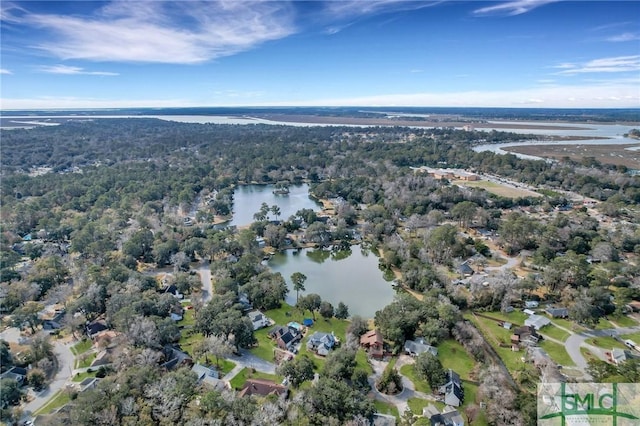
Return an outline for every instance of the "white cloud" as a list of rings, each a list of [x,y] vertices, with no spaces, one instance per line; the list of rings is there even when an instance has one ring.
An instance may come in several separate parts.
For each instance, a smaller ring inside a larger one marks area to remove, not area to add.
[[[289,6],[283,3],[267,1],[263,2],[221,1],[192,1],[178,2],[138,1],[134,2],[120,1],[110,3],[91,16],[44,14],[31,14],[24,16],[24,22],[51,31],[52,37],[36,46],[59,58],[107,61],[168,63],[192,64],[230,55],[246,50],[266,41],[282,38],[293,33],[292,14]]]
[[[631,55],[629,56],[623,56],[597,59],[581,64],[561,64],[554,67],[557,68],[563,68],[563,70],[556,73],[558,75],[573,75],[585,73],[606,73],[621,72],[640,71],[640,55]]]
[[[115,76],[119,75],[119,73],[99,71],[86,71],[80,67],[70,66],[59,64],[58,65],[48,66],[42,66],[38,68],[42,72],[54,74],[75,75],[84,75],[107,76]]]
[[[356,97],[340,97],[295,101],[284,99],[273,100],[263,96],[255,97],[261,101],[248,103],[246,97],[236,97],[234,93],[218,93],[215,102],[209,102],[209,106],[390,106],[388,105],[439,107],[528,107],[569,108],[575,107],[588,108],[640,108],[639,80],[629,81],[624,79],[619,81],[573,85],[539,86],[509,91],[476,91],[433,93],[429,92],[417,93],[384,94]],[[114,100],[71,98],[42,98],[32,99],[0,99],[0,109],[93,108],[160,107],[175,107],[202,106],[202,104],[192,100],[179,99],[163,100]]]
[[[2,74],[9,75],[13,73],[10,70],[2,68],[0,68],[0,74]]]
[[[335,1],[329,1],[325,3],[325,10],[331,17],[348,17],[361,16],[389,11],[412,10],[420,9],[437,5],[444,1],[431,1],[427,2],[423,1],[401,0],[337,0]]]
[[[543,5],[560,1],[558,0],[513,0],[515,1],[503,2],[490,6],[484,7],[474,10],[474,15],[489,15],[496,14],[513,16],[523,14]]]
[[[627,32],[613,36],[607,38],[606,41],[615,42],[622,42],[635,41],[640,40],[640,33],[636,33]]]

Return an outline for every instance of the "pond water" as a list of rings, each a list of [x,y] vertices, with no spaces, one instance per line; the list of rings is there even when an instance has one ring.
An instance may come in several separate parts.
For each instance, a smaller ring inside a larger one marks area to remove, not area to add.
[[[309,188],[307,184],[290,185],[288,195],[279,195],[273,194],[274,185],[246,185],[238,186],[234,192],[234,205],[233,218],[228,224],[234,226],[245,226],[251,224],[254,220],[253,215],[260,210],[262,203],[265,202],[270,207],[277,204],[281,211],[278,220],[285,220],[298,211],[302,209],[311,209],[316,211],[320,210],[321,204],[316,202],[309,197]],[[274,221],[276,218],[271,212],[268,217]]]
[[[268,265],[273,272],[280,272],[287,282],[290,292],[287,297],[287,304],[296,305],[296,295],[291,282],[291,275],[295,272],[300,272],[307,276],[304,292],[300,292],[300,296],[312,293],[319,294],[323,300],[329,301],[336,309],[339,302],[345,303],[349,308],[349,315],[359,315],[365,318],[373,318],[376,312],[392,302],[395,292],[391,281],[385,280],[384,273],[378,268],[378,257],[374,254],[360,246],[354,245],[350,250],[342,251],[337,251],[313,249],[291,250],[276,254],[269,260]]]

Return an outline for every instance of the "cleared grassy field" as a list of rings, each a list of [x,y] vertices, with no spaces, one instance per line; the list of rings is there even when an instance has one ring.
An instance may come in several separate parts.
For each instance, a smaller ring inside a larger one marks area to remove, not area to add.
[[[516,188],[485,180],[475,181],[469,181],[455,180],[451,182],[456,185],[484,189],[494,194],[507,198],[536,197],[541,197],[541,194],[526,189]]]
[[[497,322],[485,318],[475,317],[469,313],[463,316],[474,323],[483,334],[489,344],[493,347],[510,371],[514,371],[522,366],[522,361],[523,352],[512,352],[510,344],[510,339],[512,331],[499,326]],[[506,346],[501,348],[501,344]]]
[[[379,413],[389,415],[396,417],[396,420],[399,420],[399,412],[396,406],[392,404],[383,401],[375,400],[374,401],[374,405]]]
[[[570,334],[564,330],[559,328],[552,324],[549,324],[540,330],[541,335],[546,335],[550,337],[563,342],[567,340]]]
[[[627,347],[622,343],[611,337],[606,336],[600,337],[589,338],[584,341],[589,344],[603,349],[610,350],[614,348],[627,349]]]
[[[414,385],[416,391],[427,393],[431,393],[431,389],[427,381],[422,379],[418,377],[416,373],[414,364],[403,365],[400,369],[400,373],[408,378]]]
[[[445,369],[451,369],[458,373],[462,379],[471,380],[471,374],[475,366],[475,362],[471,356],[467,352],[461,344],[454,340],[446,340],[438,345],[438,358]]]
[[[634,320],[634,319],[630,317],[625,315],[620,315],[622,316],[614,316],[610,317],[611,322],[615,323],[616,324],[621,327],[633,327],[638,325],[638,322]]]
[[[570,367],[575,365],[572,359],[567,352],[564,346],[554,342],[548,340],[544,340],[538,345],[547,352],[551,359],[558,364]]]
[[[85,339],[70,347],[71,352],[76,356],[77,356],[86,352],[92,348],[93,343],[90,339]]]
[[[622,337],[620,338],[633,340],[636,344],[640,344],[640,332],[636,332],[636,333],[627,334],[620,336]]]

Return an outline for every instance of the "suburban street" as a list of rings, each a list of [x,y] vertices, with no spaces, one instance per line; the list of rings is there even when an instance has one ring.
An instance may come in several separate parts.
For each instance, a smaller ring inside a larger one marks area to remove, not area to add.
[[[23,407],[25,415],[31,414],[41,408],[56,392],[65,387],[67,383],[72,377],[75,357],[70,349],[70,344],[59,342],[61,341],[53,341],[54,350],[58,363],[58,369],[52,381],[46,389],[38,393],[30,391],[29,394],[33,399]],[[12,327],[5,330],[0,333],[0,338],[8,342],[19,344],[21,335],[18,328]]]
[[[202,285],[202,299],[204,303],[208,302],[212,298],[213,292],[213,288],[211,280],[210,264],[209,261],[202,261],[202,263],[196,270],[200,278]]]

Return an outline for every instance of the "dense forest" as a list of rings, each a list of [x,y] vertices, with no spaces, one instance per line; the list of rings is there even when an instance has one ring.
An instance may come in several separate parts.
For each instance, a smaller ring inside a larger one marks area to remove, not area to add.
[[[375,315],[375,323],[396,354],[406,340],[419,337],[434,345],[447,339],[457,339],[481,366],[494,356],[475,328],[461,318],[464,310],[496,311],[531,297],[535,290],[544,286],[550,299],[569,305],[572,319],[591,326],[605,315],[621,314],[624,302],[640,298],[638,265],[621,259],[640,254],[640,177],[596,162],[545,162],[470,150],[474,144],[519,141],[531,137],[511,133],[391,127],[290,127],[286,126],[185,124],[143,118],[70,121],[55,127],[2,131],[2,149],[0,281],[2,313],[11,315],[13,324],[34,331],[42,325],[36,314],[46,304],[64,303],[66,332],[81,336],[87,324],[99,319],[123,337],[112,367],[95,389],[75,395],[65,411],[48,420],[51,424],[365,424],[375,410],[367,396],[367,382],[354,366],[358,339],[368,329],[361,319],[353,318],[346,339],[350,341],[326,368],[313,386],[301,386],[291,400],[248,398],[215,390],[201,390],[190,370],[164,371],[163,347],[179,342],[186,332],[166,316],[181,307],[170,294],[158,291],[156,281],[143,273],[142,266],[173,267],[172,285],[182,294],[198,297],[200,282],[189,269],[189,262],[207,260],[215,283],[214,298],[196,303],[192,333],[218,343],[197,349],[203,354],[215,355],[213,347],[227,347],[232,352],[254,347],[257,341],[238,296],[248,294],[254,306],[267,310],[280,307],[287,292],[283,277],[260,264],[264,254],[256,242],[259,236],[276,250],[294,246],[286,237],[300,231],[308,242],[319,247],[349,245],[356,226],[364,241],[381,255],[381,268],[400,272],[399,284],[421,295],[419,299],[402,294]],[[215,225],[215,218],[228,218],[233,209],[233,189],[243,183],[308,182],[315,198],[342,200],[331,219],[323,221],[311,210],[273,221],[267,219],[268,206],[246,230]],[[514,378],[492,363],[477,374],[488,405],[487,414],[492,424],[531,424],[535,421],[533,393],[523,371]],[[476,255],[490,256],[490,249],[470,228],[497,234],[500,247],[511,256],[528,251],[535,273],[521,281],[506,273],[495,277],[489,286],[477,284],[466,292],[450,278],[463,259]],[[478,173],[487,173],[540,188],[544,197],[504,198],[477,188],[461,187],[412,170],[420,166],[457,168]],[[569,202],[565,190],[600,201],[597,214],[616,224],[606,228],[583,207],[566,212]],[[46,377],[52,377],[51,346],[47,346],[27,361],[6,355],[11,364],[36,364]],[[333,308],[311,294],[299,300],[299,309],[334,317]],[[286,376],[306,382],[313,378],[313,367],[297,359]],[[196,205],[195,227],[182,219]],[[425,376],[434,377],[428,359],[424,361]],[[5,407],[3,417],[15,415]]]

